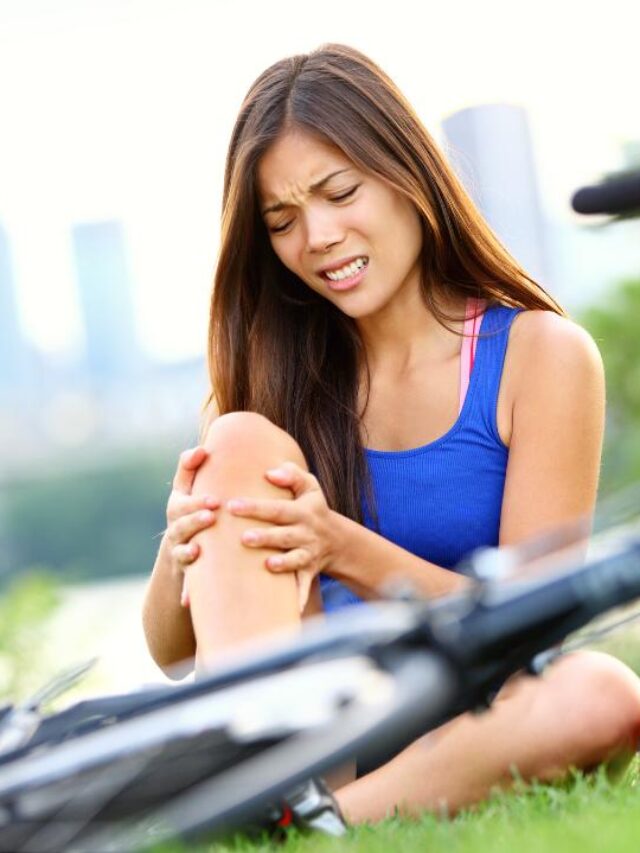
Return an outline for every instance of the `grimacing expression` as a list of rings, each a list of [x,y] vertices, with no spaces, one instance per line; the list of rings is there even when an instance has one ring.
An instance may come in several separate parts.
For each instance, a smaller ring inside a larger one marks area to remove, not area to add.
[[[306,284],[355,319],[371,316],[383,309],[403,291],[419,289],[422,230],[417,210],[406,198],[375,175],[360,170],[336,147],[306,132],[294,129],[279,137],[262,157],[258,167],[258,193],[263,217],[273,249],[282,263]]]

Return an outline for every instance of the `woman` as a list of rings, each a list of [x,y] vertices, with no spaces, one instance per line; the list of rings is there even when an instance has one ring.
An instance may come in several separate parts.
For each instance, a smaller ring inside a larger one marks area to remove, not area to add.
[[[382,71],[354,49],[331,45],[275,64],[254,83],[243,104],[231,140],[225,176],[221,247],[211,305],[209,356],[212,387],[202,445],[181,457],[168,507],[168,524],[148,588],[144,618],[150,651],[163,668],[194,654],[205,664],[242,643],[277,629],[295,630],[305,616],[378,596],[385,585],[401,576],[427,597],[448,593],[465,581],[454,570],[462,555],[479,546],[517,543],[548,528],[594,513],[605,410],[603,370],[595,344],[513,260],[488,229],[408,103]],[[554,779],[572,765],[585,768],[633,751],[640,726],[640,691],[635,677],[619,661],[585,652],[563,659],[538,681],[521,675],[505,687],[488,714],[462,717],[425,736],[376,771],[339,787],[335,794],[349,821],[378,820],[397,807],[409,814],[444,806],[452,812],[511,782],[514,766],[522,778]]]

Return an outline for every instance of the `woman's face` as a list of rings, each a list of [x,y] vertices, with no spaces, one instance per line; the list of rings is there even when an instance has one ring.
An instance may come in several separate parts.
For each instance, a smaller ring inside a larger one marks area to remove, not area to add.
[[[273,249],[283,264],[306,284],[355,319],[372,316],[386,307],[403,292],[418,290],[420,284],[420,256],[422,245],[422,231],[417,211],[411,203],[383,181],[369,173],[361,171],[337,148],[301,131],[291,131],[280,137],[265,153],[258,167],[258,190],[261,208]]]

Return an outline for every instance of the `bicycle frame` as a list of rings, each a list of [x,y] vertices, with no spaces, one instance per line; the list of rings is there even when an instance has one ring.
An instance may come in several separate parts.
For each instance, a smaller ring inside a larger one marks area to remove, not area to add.
[[[309,626],[296,642],[289,641],[213,673],[195,683],[127,697],[126,707],[113,725],[104,727],[101,720],[76,719],[66,742],[41,736],[0,759],[0,803],[5,813],[4,828],[0,811],[0,846],[15,837],[27,850],[89,850],[128,849],[139,849],[163,839],[239,829],[302,780],[333,768],[357,753],[396,751],[418,736],[462,711],[488,704],[495,690],[513,673],[530,665],[537,655],[598,614],[640,596],[640,533],[623,527],[600,539],[583,565],[568,558],[558,574],[529,577],[508,583],[487,581],[472,584],[461,594],[433,602],[390,602],[370,605]],[[180,755],[186,756],[185,766],[199,759],[182,780],[162,779]],[[239,748],[227,761],[220,762],[221,731]],[[492,555],[486,552],[474,560],[485,565]],[[495,551],[493,559],[502,561],[505,555]]]

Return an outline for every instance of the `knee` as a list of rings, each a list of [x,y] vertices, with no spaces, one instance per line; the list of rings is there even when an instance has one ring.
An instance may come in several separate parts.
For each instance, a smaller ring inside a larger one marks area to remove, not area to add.
[[[254,412],[235,411],[219,416],[208,425],[202,444],[208,449],[217,449],[221,445],[238,444],[249,441],[255,441],[277,429],[266,417]]]
[[[203,470],[207,468],[221,470],[260,467],[262,472],[270,467],[274,467],[286,461],[294,462],[303,468],[307,467],[304,456],[297,442],[286,432],[258,413],[252,412],[236,411],[219,416],[208,427],[202,443],[210,454],[210,461],[203,466]]]
[[[202,443],[208,450],[216,450],[222,447],[231,451],[243,448],[271,448],[280,446],[291,454],[292,461],[299,462],[302,457],[300,449],[297,443],[289,434],[272,423],[269,419],[258,413],[246,411],[235,411],[217,417],[208,427]]]
[[[585,756],[581,766],[599,763],[622,753],[635,751],[640,737],[640,680],[629,667],[610,655],[593,651],[585,651],[569,656],[558,664],[559,670],[557,675],[562,678],[563,691],[576,710],[576,725],[574,734],[577,740],[575,751]]]

